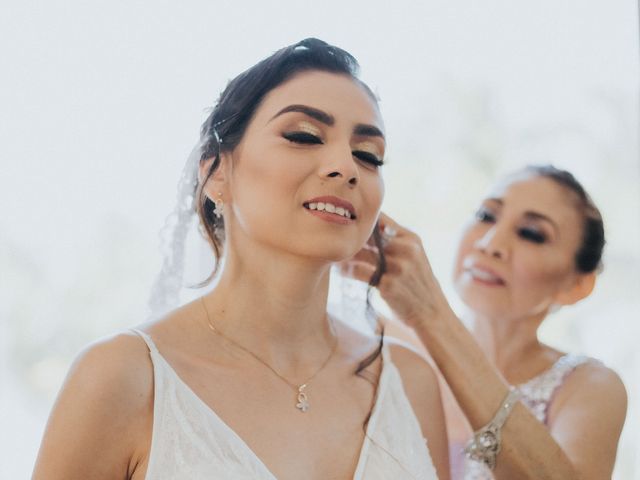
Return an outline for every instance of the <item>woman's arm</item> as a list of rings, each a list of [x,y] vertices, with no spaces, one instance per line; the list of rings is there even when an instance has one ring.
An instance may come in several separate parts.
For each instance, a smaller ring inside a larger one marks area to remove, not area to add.
[[[81,353],[72,366],[55,403],[48,422],[37,459],[32,480],[66,480],[119,479],[130,478],[141,456],[145,454],[140,447],[145,433],[150,431],[152,418],[153,380],[148,352],[143,342],[132,334],[122,334],[91,346]]]
[[[429,352],[451,389],[474,430],[478,430],[492,419],[508,392],[508,385],[487,358],[470,333],[452,311],[433,274],[419,237],[384,216],[380,223],[391,226],[399,233],[385,249],[388,268],[379,285],[381,295],[400,319],[412,327]],[[497,479],[600,479],[609,477],[614,464],[617,442],[626,411],[626,397],[621,383],[614,375],[610,375],[605,387],[614,395],[593,393],[588,377],[576,385],[569,408],[557,410],[550,431],[543,425],[520,403],[516,406],[502,429],[502,447],[494,474]],[[359,253],[349,266],[352,276],[365,280],[371,276],[371,253],[365,250]]]
[[[620,380],[611,372],[602,379],[592,382],[593,376],[602,376],[591,367],[581,367],[581,382],[577,377],[570,380],[577,384],[571,391],[562,393],[570,398],[561,410],[556,411],[549,430],[534,417],[522,404],[518,404],[502,429],[502,447],[494,474],[497,479],[525,478],[538,479],[609,479],[614,465],[617,445],[626,410],[626,396]],[[456,317],[417,324],[416,331],[442,372],[474,430],[478,430],[492,419],[508,390],[506,383],[488,360],[469,332]]]

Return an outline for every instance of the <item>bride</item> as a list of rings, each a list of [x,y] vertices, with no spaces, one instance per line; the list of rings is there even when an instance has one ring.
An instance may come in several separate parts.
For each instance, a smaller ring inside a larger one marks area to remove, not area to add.
[[[357,78],[357,62],[350,54],[314,38],[282,49],[234,78],[227,86],[202,128],[194,203],[204,231],[218,260],[223,258],[214,289],[206,295],[136,329],[93,343],[79,356],[71,368],[51,414],[33,474],[34,479],[290,479],[350,479],[449,478],[447,442],[437,380],[431,368],[416,354],[379,336],[362,334],[326,314],[331,263],[349,258],[365,244],[376,226],[384,190],[380,169],[385,153],[384,128],[376,100],[368,87]],[[372,284],[385,272],[382,258]]]

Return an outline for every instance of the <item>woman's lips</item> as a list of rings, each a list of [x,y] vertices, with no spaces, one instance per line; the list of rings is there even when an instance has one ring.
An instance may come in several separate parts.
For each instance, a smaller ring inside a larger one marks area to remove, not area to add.
[[[344,217],[335,213],[326,212],[326,211],[311,210],[307,208],[307,211],[311,214],[319,218],[328,222],[338,224],[345,225],[349,225],[355,223],[354,219]]]
[[[357,217],[355,207],[348,201],[335,196],[321,196],[319,197],[315,197],[304,202],[303,205],[306,209],[313,210],[326,211],[329,213],[334,213],[345,217],[354,219]]]
[[[477,265],[471,265],[473,266],[466,267],[465,270],[472,278],[476,282],[492,286],[504,286],[505,282],[499,275],[489,268]]]
[[[347,225],[353,223],[356,218],[355,209],[351,203],[343,199],[333,196],[322,196],[313,198],[303,203],[303,207],[311,214],[329,222],[338,224]]]

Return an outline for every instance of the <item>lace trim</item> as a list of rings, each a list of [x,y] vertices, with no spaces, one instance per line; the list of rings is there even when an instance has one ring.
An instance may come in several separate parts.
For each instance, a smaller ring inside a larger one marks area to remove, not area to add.
[[[524,383],[515,387],[521,394],[521,401],[533,414],[540,422],[546,425],[549,407],[557,390],[562,386],[568,375],[581,365],[593,361],[588,357],[579,355],[567,354],[560,358],[546,371]],[[494,478],[490,470],[482,463],[474,461],[465,457],[464,462],[464,480],[493,480]]]

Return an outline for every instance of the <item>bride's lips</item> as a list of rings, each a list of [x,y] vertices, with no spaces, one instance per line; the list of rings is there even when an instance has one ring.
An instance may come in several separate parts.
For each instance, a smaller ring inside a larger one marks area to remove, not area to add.
[[[345,225],[353,224],[357,217],[355,207],[349,202],[336,196],[320,196],[309,199],[303,203],[303,207],[311,214],[329,222]]]

